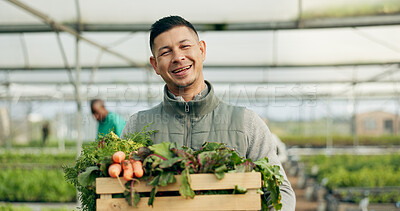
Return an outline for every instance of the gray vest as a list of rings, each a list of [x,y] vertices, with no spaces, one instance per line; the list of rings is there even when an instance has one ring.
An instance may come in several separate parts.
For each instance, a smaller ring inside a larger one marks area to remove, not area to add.
[[[201,148],[203,142],[215,142],[226,143],[229,147],[233,148],[242,156],[246,156],[248,146],[244,131],[243,121],[244,115],[244,108],[227,104],[219,100],[214,94],[214,90],[210,83],[206,81],[210,89],[209,93],[205,97],[200,100],[195,100],[187,102],[183,102],[172,99],[167,94],[167,87],[164,88],[164,99],[162,103],[148,110],[138,112],[135,129],[139,130],[150,123],[149,130],[157,130],[158,132],[152,135],[152,139],[155,144],[163,142],[177,142],[178,145],[184,145],[196,150]]]

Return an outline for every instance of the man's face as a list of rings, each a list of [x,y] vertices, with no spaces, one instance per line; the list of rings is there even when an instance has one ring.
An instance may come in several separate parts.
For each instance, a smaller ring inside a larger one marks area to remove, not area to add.
[[[183,88],[202,86],[204,84],[203,69],[203,61],[205,60],[206,50],[205,42],[201,41],[199,42],[196,34],[190,28],[183,26],[179,26],[162,33],[154,39],[153,52],[153,56],[149,59],[156,73],[161,76],[166,83],[169,90],[176,93]]]
[[[96,120],[100,122],[101,121],[106,117],[108,113],[107,111],[101,103],[97,102],[98,103],[94,103],[92,107],[93,115]]]

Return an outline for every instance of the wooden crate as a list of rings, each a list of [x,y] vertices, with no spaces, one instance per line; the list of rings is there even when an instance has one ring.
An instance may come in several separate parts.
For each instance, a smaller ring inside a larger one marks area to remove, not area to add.
[[[137,208],[128,205],[127,201],[123,198],[112,198],[112,194],[123,193],[124,191],[116,178],[96,178],[96,193],[101,195],[96,203],[97,211],[122,210],[150,210],[154,211],[163,210],[189,210],[193,211],[198,210],[261,210],[261,196],[255,192],[261,187],[261,174],[258,172],[250,172],[248,173],[226,173],[223,180],[218,180],[214,174],[191,174],[191,186],[194,191],[201,190],[217,190],[234,189],[235,184],[248,189],[246,194],[205,195],[197,195],[192,199],[186,199],[181,196],[174,196],[156,197],[154,201],[153,207],[147,205],[148,201],[148,197],[142,197]],[[169,191],[179,191],[180,185],[180,177],[178,174],[176,177],[177,182],[164,187],[160,187],[158,192]],[[153,187],[145,185],[143,182],[134,186],[137,192],[150,192]],[[124,185],[127,182],[123,179],[121,179]]]

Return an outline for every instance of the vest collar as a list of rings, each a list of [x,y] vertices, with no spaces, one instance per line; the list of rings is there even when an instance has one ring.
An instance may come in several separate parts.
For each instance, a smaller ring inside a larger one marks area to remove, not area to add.
[[[165,110],[171,114],[176,115],[183,116],[189,114],[199,117],[203,116],[215,109],[218,105],[220,101],[217,96],[215,96],[213,87],[208,81],[204,81],[209,88],[209,93],[204,97],[199,100],[194,100],[187,102],[183,102],[173,99],[167,95],[168,90],[166,84],[164,87],[164,99],[162,103]]]

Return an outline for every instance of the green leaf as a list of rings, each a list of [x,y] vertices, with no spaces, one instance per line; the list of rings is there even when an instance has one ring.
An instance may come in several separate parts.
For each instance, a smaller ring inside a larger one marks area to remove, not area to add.
[[[205,142],[202,146],[201,152],[202,151],[215,151],[221,147],[226,145],[224,143],[210,142]]]
[[[142,161],[148,156],[151,154],[151,150],[147,147],[140,147],[138,150],[137,155],[140,159]],[[135,158],[135,160],[140,160],[136,158]],[[135,153],[134,153],[135,155],[137,154]]]
[[[225,174],[225,172],[216,172],[215,174],[218,180],[220,180],[224,178]]]
[[[109,176],[108,171],[108,169],[109,165],[113,163],[112,158],[111,156],[106,156],[100,163],[100,170],[103,174],[105,176]]]
[[[154,201],[156,194],[158,191],[158,186],[154,186],[156,187],[153,187],[151,192],[150,195],[148,202],[149,207],[150,206],[153,206]]]
[[[272,204],[276,210],[280,210],[282,206],[281,199],[281,195],[279,187],[279,185],[283,183],[283,176],[279,173],[280,167],[275,165],[276,166],[270,166],[272,165],[268,163],[268,158],[263,158],[258,160],[254,163],[256,166],[255,170],[261,172],[262,176],[264,182],[263,185],[270,193],[271,198],[269,204]],[[263,207],[265,203],[266,203],[264,198],[263,203]]]
[[[193,190],[190,185],[191,181],[190,177],[189,170],[188,168],[185,168],[181,175],[181,185],[179,191],[179,193],[185,198],[189,198],[187,197],[194,198],[195,194]]]
[[[215,168],[215,172],[217,173],[226,172],[228,169],[226,165],[222,165],[222,166]]]
[[[236,151],[232,152],[232,154],[231,159],[234,165],[237,165],[242,163],[243,162],[242,159]]]
[[[235,186],[235,190],[234,188],[233,194],[245,194],[247,191],[247,189],[243,187],[236,185]]]
[[[159,178],[159,186],[165,186],[171,183],[175,183],[176,182],[176,178],[174,176],[174,172],[168,171],[164,172],[163,171]]]
[[[174,157],[174,153],[170,150],[171,143],[169,142],[162,142],[162,143],[149,146],[149,149],[153,151],[155,155],[156,154],[159,155],[165,158],[166,159],[170,159]]]
[[[155,176],[148,184],[149,185],[150,185],[154,187],[159,186],[159,183],[160,175]]]
[[[235,167],[235,169],[239,170],[236,172],[249,172],[253,171],[253,170],[255,166],[255,164],[249,159]]]
[[[159,166],[161,168],[169,168],[173,166],[175,164],[183,160],[185,158],[179,157],[173,157],[175,158],[168,159],[161,162]]]
[[[140,194],[136,192],[135,188],[133,186],[133,182],[135,181],[130,181],[126,183],[126,185],[128,190],[126,190],[125,189],[124,196],[130,206],[135,206],[133,207],[137,208],[137,204],[139,203],[140,199]]]
[[[78,180],[79,184],[85,187],[93,187],[95,186],[95,182],[97,175],[94,173],[99,170],[99,167],[95,166],[90,166],[83,172],[78,175]]]

